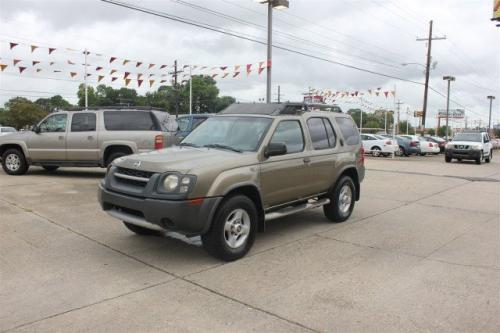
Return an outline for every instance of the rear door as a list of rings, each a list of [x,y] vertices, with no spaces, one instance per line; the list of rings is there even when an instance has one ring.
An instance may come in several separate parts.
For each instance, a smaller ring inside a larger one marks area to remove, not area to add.
[[[95,162],[99,160],[98,136],[96,124],[97,124],[97,114],[94,112],[73,112],[71,119],[71,125],[67,134],[66,144],[67,154],[67,161],[84,161]]]
[[[56,113],[49,116],[42,121],[38,126],[40,132],[29,137],[28,144],[28,149],[30,156],[33,161],[66,161],[66,140],[68,117],[67,113]]]

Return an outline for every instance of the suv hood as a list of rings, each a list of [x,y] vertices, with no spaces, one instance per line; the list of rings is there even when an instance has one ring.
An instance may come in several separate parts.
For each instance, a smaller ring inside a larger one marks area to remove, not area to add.
[[[481,142],[465,141],[452,141],[448,143],[451,143],[449,144],[458,145],[468,145],[466,146],[475,145],[482,145],[482,143]]]
[[[114,166],[152,172],[179,172],[185,174],[189,173],[191,169],[210,168],[217,168],[222,171],[242,165],[248,164],[248,161],[257,161],[255,153],[238,153],[221,149],[185,147],[180,147],[176,146],[160,150],[132,155],[127,156],[114,162]]]
[[[5,141],[20,140],[26,140],[26,139],[36,133],[32,132],[33,131],[19,131],[17,132],[11,132],[0,136],[0,143]]]

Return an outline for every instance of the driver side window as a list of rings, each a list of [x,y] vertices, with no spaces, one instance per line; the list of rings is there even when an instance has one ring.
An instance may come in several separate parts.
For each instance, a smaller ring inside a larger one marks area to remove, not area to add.
[[[66,131],[67,119],[67,115],[65,114],[56,114],[51,116],[50,116],[43,121],[39,126],[40,130],[40,132],[44,133],[57,132],[64,132]]]
[[[287,149],[287,154],[301,152],[304,148],[304,141],[302,129],[299,121],[291,120],[286,120],[281,122],[280,122],[276,129],[270,142],[271,143],[282,143],[286,145]]]

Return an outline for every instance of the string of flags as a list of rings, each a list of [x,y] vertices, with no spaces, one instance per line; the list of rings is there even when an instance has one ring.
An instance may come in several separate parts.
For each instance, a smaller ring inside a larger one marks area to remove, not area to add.
[[[396,92],[393,90],[383,90],[380,86],[379,88],[371,89],[350,91],[342,90],[334,91],[336,90],[324,90],[312,89],[310,93],[327,98],[347,98],[367,96],[377,96],[375,97],[384,96],[387,98],[390,96],[395,97]]]
[[[105,55],[87,51],[83,51],[67,48],[59,48],[13,42],[8,42],[9,50],[19,50],[19,48],[34,55],[42,52],[50,59],[46,61],[33,59],[9,58],[0,58],[0,73],[11,68],[20,75],[31,73],[51,73],[62,74],[69,78],[74,80],[94,77],[98,82],[105,81],[112,83],[123,82],[126,87],[133,81],[137,82],[139,88],[146,79],[150,87],[156,84],[163,84],[169,82],[173,75],[170,71],[174,69],[173,65],[160,64]],[[180,77],[184,80],[191,75],[207,75],[215,79],[238,78],[254,74],[259,75],[266,69],[272,66],[271,60],[242,65],[219,65],[215,66],[203,65],[183,65],[178,68],[182,68]],[[64,51],[76,52],[85,56],[92,56],[90,63],[80,55],[77,61],[74,57],[60,58],[65,56]],[[58,56],[60,60],[56,61],[55,56]]]

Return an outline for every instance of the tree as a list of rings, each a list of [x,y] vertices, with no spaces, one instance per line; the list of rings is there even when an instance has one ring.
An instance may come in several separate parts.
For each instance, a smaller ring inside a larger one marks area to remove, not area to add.
[[[54,111],[56,109],[66,109],[72,106],[69,102],[59,95],[56,95],[49,98],[40,98],[35,101],[35,105],[36,104],[42,107],[45,111],[50,112]]]
[[[399,134],[409,134],[414,133],[414,127],[407,121],[400,121],[399,124]],[[408,132],[407,129],[407,125],[408,127]]]
[[[92,86],[88,86],[87,89],[88,102],[88,106],[98,106],[98,103],[96,94],[94,89]],[[78,105],[81,106],[85,106],[85,88],[84,84],[80,84],[78,90],[77,94],[78,98]]]
[[[5,104],[6,111],[3,111],[2,120],[5,124],[19,129],[36,123],[48,114],[48,111],[46,111],[39,105],[32,102],[25,98],[21,97],[16,97],[11,99],[7,102]]]
[[[234,97],[230,96],[223,96],[221,97],[217,97],[215,105],[215,112],[218,112],[226,108],[230,105],[236,102],[236,100]]]
[[[447,136],[446,135],[446,126],[442,126],[438,128],[438,136],[443,137]],[[453,136],[451,127],[448,126],[448,133],[449,137],[451,137]]]
[[[436,132],[434,128],[431,128],[427,129],[427,134],[429,134],[431,136],[435,136]]]

